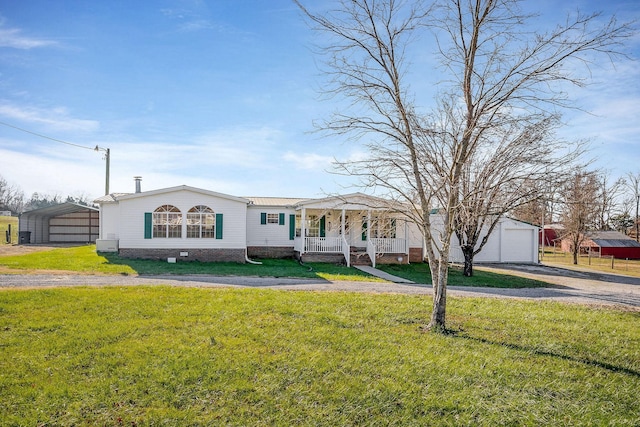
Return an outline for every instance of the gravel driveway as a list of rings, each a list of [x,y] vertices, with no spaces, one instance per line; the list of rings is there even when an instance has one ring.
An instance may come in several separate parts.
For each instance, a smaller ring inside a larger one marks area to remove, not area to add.
[[[109,286],[160,285],[203,287],[255,287],[291,290],[336,291],[419,294],[431,294],[432,290],[430,285],[338,281],[334,282],[318,279],[269,278],[261,277],[225,277],[198,275],[172,276],[114,276],[54,274],[50,275],[0,275],[0,288],[28,288],[78,286]],[[575,303],[619,306],[627,309],[640,311],[640,278],[609,274],[579,271],[541,265],[505,265],[501,264],[482,267],[494,271],[517,275],[548,282],[552,286],[547,288],[508,289],[449,286],[449,295],[460,296],[515,298],[521,298],[539,300],[554,300]]]

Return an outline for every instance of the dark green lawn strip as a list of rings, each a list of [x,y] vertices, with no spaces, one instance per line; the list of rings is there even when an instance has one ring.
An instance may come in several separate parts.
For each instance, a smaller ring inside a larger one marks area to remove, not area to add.
[[[195,274],[230,276],[250,276],[312,278],[328,280],[373,281],[380,280],[354,268],[328,263],[310,263],[302,265],[291,259],[263,259],[261,265],[217,262],[213,263],[180,261],[176,263],[169,263],[165,261],[133,259],[122,258],[116,254],[96,253],[95,244],[77,247],[63,248],[17,256],[0,257],[0,266],[19,271],[55,270],[85,273],[157,275],[178,274]],[[546,283],[524,278],[488,272],[476,269],[473,277],[469,278],[463,277],[459,269],[451,268],[449,278],[449,284],[460,286],[483,286],[509,288],[536,287],[549,286]],[[382,270],[418,283],[431,283],[428,264],[419,263],[407,265],[377,265]]]
[[[122,258],[116,254],[95,252],[95,244],[68,248],[62,248],[16,256],[8,256],[0,257],[0,266],[19,271],[54,270],[98,274],[130,274],[149,275],[184,274],[198,274],[228,276],[230,275],[247,276],[314,278],[330,280],[375,281],[379,279],[353,268],[349,268],[345,266],[325,263],[311,263],[302,265],[291,259],[264,259],[260,265],[223,262],[213,262],[181,261],[173,264],[164,261]]]
[[[421,332],[428,319],[431,298],[418,296],[274,291],[261,289],[203,289],[140,286],[6,291],[0,292],[0,415],[1,425],[230,425],[375,426],[532,425],[639,425],[637,401],[640,390],[640,334],[638,313],[550,303],[487,299],[448,299],[449,326],[457,333],[442,335]]]
[[[452,267],[449,269],[448,284],[452,286],[477,286],[501,288],[524,288],[545,287],[552,286],[545,282],[530,279],[516,276],[495,273],[481,270],[476,268],[472,277],[464,277],[462,273],[462,269],[457,267]],[[377,268],[394,275],[419,283],[431,283],[431,278],[428,263],[415,263],[408,265],[378,265]]]

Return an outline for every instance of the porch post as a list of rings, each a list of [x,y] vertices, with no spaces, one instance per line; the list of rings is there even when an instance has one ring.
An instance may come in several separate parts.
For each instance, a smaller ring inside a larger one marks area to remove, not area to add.
[[[370,242],[370,232],[372,227],[371,220],[371,211],[369,208],[367,211],[367,227],[366,234],[367,242]]]
[[[306,222],[306,208],[303,207],[301,211],[301,230],[302,246],[302,250],[301,255],[305,252],[306,248],[306,232],[305,228]]]
[[[405,218],[404,225],[404,232],[405,244],[406,254],[409,255],[410,253],[409,237],[408,232],[408,222]]]
[[[345,209],[343,208],[341,212],[341,234],[346,240],[345,231]]]

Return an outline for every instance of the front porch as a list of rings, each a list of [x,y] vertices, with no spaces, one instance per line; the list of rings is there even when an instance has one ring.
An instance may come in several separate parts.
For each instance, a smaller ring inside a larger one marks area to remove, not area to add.
[[[298,259],[310,262],[344,262],[347,266],[356,265],[369,265],[375,267],[377,263],[409,263],[409,245],[407,221],[391,214],[385,210],[351,206],[338,209],[315,207],[301,207],[296,217],[296,234],[294,240],[294,250]]]

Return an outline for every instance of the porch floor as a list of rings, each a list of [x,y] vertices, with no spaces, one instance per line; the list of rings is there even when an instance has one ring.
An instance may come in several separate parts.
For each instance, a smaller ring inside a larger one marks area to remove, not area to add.
[[[362,265],[353,265],[353,267],[372,275],[394,283],[402,283],[413,284],[414,282],[403,278],[392,275],[370,266]]]

